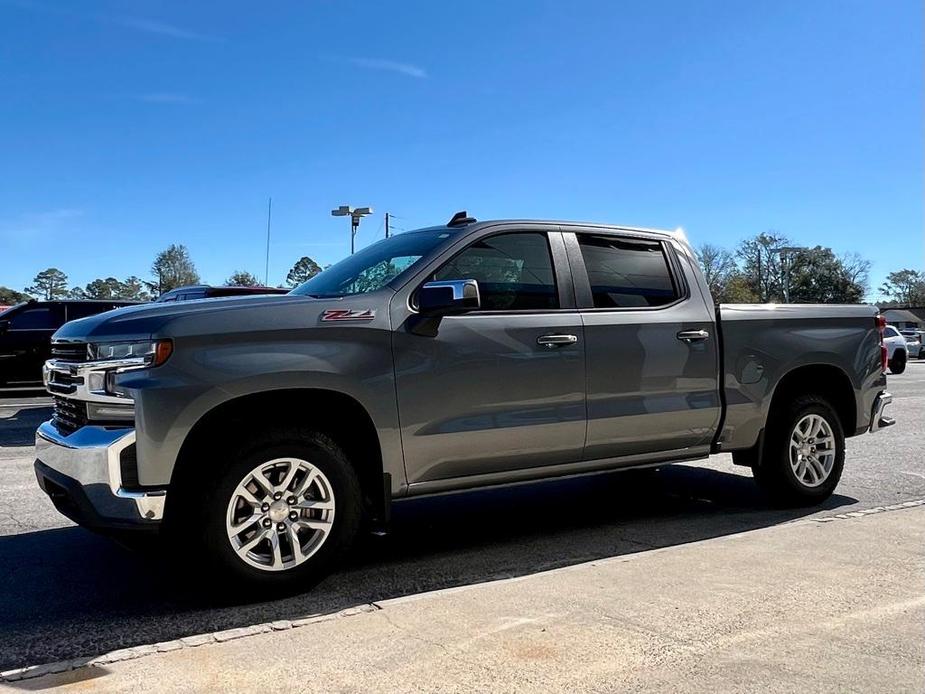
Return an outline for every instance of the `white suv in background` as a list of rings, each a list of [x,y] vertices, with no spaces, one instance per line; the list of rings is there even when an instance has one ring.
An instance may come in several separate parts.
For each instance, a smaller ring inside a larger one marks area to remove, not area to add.
[[[925,338],[925,330],[911,329],[904,329],[900,331],[906,341],[908,358],[923,358],[922,349],[922,343]]]
[[[901,374],[905,369],[909,353],[906,338],[900,333],[898,329],[891,325],[887,325],[884,329],[883,334],[883,344],[887,347],[888,355],[888,364],[890,372],[894,374]]]

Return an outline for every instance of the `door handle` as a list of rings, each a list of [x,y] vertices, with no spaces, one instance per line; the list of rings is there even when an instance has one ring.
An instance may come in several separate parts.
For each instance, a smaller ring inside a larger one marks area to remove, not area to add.
[[[577,335],[567,334],[551,334],[538,337],[537,340],[537,344],[547,347],[549,349],[573,344],[577,343],[578,339]]]
[[[693,342],[703,341],[709,338],[709,332],[703,329],[699,330],[681,331],[677,333],[677,339],[685,342],[689,344]]]

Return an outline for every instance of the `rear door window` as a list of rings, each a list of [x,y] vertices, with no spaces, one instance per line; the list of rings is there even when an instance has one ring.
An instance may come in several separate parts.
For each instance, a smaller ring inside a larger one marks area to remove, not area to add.
[[[589,278],[595,308],[645,308],[662,306],[674,302],[679,296],[663,245],[656,241],[600,235],[578,234],[578,240]]]

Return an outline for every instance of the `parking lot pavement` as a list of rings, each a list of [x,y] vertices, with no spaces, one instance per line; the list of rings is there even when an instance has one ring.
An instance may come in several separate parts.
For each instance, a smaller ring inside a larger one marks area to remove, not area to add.
[[[289,621],[194,641],[157,644],[148,658],[130,650],[113,654],[104,662],[20,683],[31,688],[61,691],[127,692],[156,686],[158,692],[261,691],[268,685],[305,692],[630,691],[744,692],[921,692],[925,686],[925,593],[925,505],[820,521],[806,520],[662,550],[648,550],[627,557],[606,559],[518,578],[378,602],[339,617],[300,624]]]
[[[362,541],[344,567],[307,594],[283,600],[219,607],[193,602],[180,585],[168,580],[161,561],[129,552],[62,519],[36,486],[32,474],[31,432],[49,413],[47,406],[24,406],[9,396],[0,399],[0,639],[0,670],[102,654],[113,650],[310,615],[325,614],[440,589],[466,586],[664,548],[665,554],[690,550],[689,543],[745,533],[759,537],[763,529],[800,519],[813,519],[925,497],[925,462],[920,452],[925,442],[925,362],[912,362],[904,375],[890,378],[889,388],[895,397],[892,413],[899,422],[886,431],[849,440],[846,471],[836,494],[821,508],[784,511],[768,508],[745,469],[732,466],[728,456],[718,456],[703,464],[669,466],[653,474],[612,474],[397,503],[392,536]],[[855,538],[854,553],[874,557],[889,538]]]

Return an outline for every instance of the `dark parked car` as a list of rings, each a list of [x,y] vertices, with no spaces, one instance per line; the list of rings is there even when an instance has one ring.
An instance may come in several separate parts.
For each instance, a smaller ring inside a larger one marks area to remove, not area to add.
[[[183,301],[196,299],[250,295],[273,294],[287,294],[290,289],[259,286],[228,286],[216,287],[205,285],[194,285],[174,289],[164,293],[156,299],[157,303]]]
[[[37,382],[42,380],[42,367],[45,361],[50,358],[50,339],[53,333],[66,322],[94,315],[120,307],[134,304],[135,302],[108,300],[59,300],[55,301],[31,301],[13,306],[0,313],[0,385],[16,382]]]

